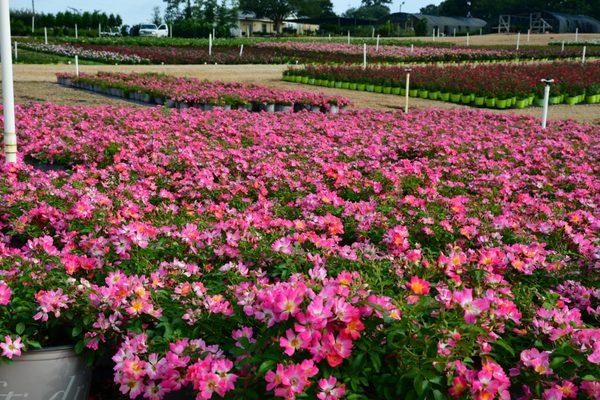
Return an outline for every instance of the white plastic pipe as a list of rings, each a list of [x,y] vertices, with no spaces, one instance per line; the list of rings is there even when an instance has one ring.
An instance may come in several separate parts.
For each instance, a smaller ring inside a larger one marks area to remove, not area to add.
[[[243,55],[244,46],[245,45],[241,44],[240,49],[239,56],[242,57]]]
[[[48,28],[44,27],[44,42],[47,46],[48,43],[48,40],[47,29]]]
[[[347,41],[349,45],[351,42],[350,35],[350,31],[348,31],[347,36]]]
[[[547,124],[548,107],[549,103],[550,85],[546,84],[544,91],[543,111],[542,120],[542,128],[546,130]]]
[[[470,37],[468,32],[467,31],[466,38],[466,45],[469,46],[470,44]]]
[[[579,41],[578,40],[578,32],[579,32],[578,28],[576,28],[575,35],[575,42]]]
[[[528,29],[527,34],[527,43],[531,42],[530,41],[530,35],[531,29]]]
[[[456,28],[453,28],[453,37],[456,37]]]
[[[101,23],[99,23],[98,26],[98,37],[101,37]]]
[[[16,62],[18,59],[18,44],[15,40],[14,45],[14,56]]]
[[[520,32],[518,32],[517,35],[516,50],[519,50],[520,44]]]
[[[212,34],[209,34],[209,56],[213,55],[212,54]]]
[[[78,39],[78,26],[79,25],[75,24],[75,38]]]
[[[79,77],[79,68],[78,55],[75,55],[75,66],[76,76]]]
[[[561,50],[561,52],[564,52],[565,46],[565,41],[562,41]]]
[[[404,108],[405,113],[408,113],[409,101],[409,95],[410,77],[410,72],[407,72],[406,79],[406,84],[405,91],[406,89],[405,98],[405,110]]]
[[[380,35],[378,33],[376,41],[376,52],[378,52],[379,48],[380,39]]]
[[[2,70],[2,91],[3,103],[4,125],[4,147],[5,161],[8,163],[16,163],[17,159],[17,142],[15,125],[14,102],[13,72],[12,65],[11,36],[9,6],[8,0],[0,0],[0,54]]]
[[[588,46],[584,46],[582,52],[582,56],[581,60],[582,64],[584,64],[586,60],[586,47]]]
[[[363,45],[363,70],[365,70],[367,66],[367,46],[365,42]]]

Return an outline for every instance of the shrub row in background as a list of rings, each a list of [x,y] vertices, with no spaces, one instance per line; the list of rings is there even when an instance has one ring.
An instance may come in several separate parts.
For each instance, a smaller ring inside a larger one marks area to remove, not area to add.
[[[63,85],[89,90],[118,97],[126,98],[147,103],[181,108],[194,107],[207,110],[215,107],[232,108],[242,108],[252,111],[280,111],[289,112],[310,109],[314,111],[336,112],[350,103],[345,97],[330,96],[315,92],[279,90],[244,83],[199,80],[194,78],[178,77],[153,73],[137,74],[99,73],[95,75],[83,74],[78,77],[73,74],[58,74],[58,82]]]
[[[136,54],[122,52],[112,51],[108,49],[92,48],[85,48],[78,46],[74,46],[66,44],[45,44],[28,41],[23,42],[19,42],[18,47],[37,52],[68,57],[73,57],[77,56],[81,59],[96,61],[102,63],[140,64],[146,64],[151,63],[149,59],[140,56]]]
[[[582,102],[593,103],[600,103],[600,62],[591,62],[584,64],[573,62],[554,62],[552,63],[514,63],[436,66],[414,66],[410,69],[411,75],[410,96],[495,108],[504,108],[511,107],[522,108],[532,105],[542,105],[544,85],[540,79],[554,78],[555,82],[551,89],[550,104],[577,104]],[[303,69],[290,69],[284,73],[284,80],[301,83],[356,90],[364,90],[373,92],[405,95],[406,68],[397,66],[374,66],[363,69],[358,66],[347,65],[341,66],[319,65],[308,66]]]
[[[222,39],[213,46],[212,55],[208,55],[208,42],[201,40],[165,39],[165,43],[172,43],[172,45],[160,45],[161,41],[157,39],[144,41],[148,38],[126,39],[107,39],[71,41],[67,47],[80,48],[93,52],[105,52],[122,54],[129,57],[136,57],[156,63],[187,64],[215,63],[222,64],[243,64],[247,63],[260,64],[293,63],[362,63],[363,44],[347,44],[338,42],[274,41],[237,40]],[[581,56],[581,48],[569,47],[563,51],[554,47],[524,48],[518,51],[500,47],[491,48],[455,46],[414,46],[380,45],[378,51],[372,43],[368,48],[368,63],[412,63],[494,61],[516,61],[562,59],[573,59]],[[588,48],[587,55],[590,60],[600,54],[600,49]],[[240,56],[240,45],[244,43],[244,53]],[[66,45],[57,43],[58,48]],[[39,51],[46,51],[41,46]]]

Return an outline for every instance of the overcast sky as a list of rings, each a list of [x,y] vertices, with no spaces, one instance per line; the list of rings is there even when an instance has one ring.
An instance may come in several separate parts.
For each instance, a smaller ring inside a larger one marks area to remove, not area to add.
[[[165,3],[160,0],[49,0],[35,0],[35,5],[36,11],[47,12],[65,11],[68,7],[73,7],[85,11],[101,10],[110,13],[119,13],[123,18],[125,23],[130,24],[134,24],[142,22],[147,22],[150,18],[152,8],[157,5],[163,7]],[[406,0],[402,10],[409,12],[418,12],[421,7],[432,3],[439,4],[441,0]],[[356,6],[360,4],[360,0],[332,0],[335,12],[340,13],[351,7]],[[30,9],[32,5],[31,0],[9,0],[10,8],[21,9],[25,8]],[[392,12],[398,12],[401,0],[393,0],[391,7]]]

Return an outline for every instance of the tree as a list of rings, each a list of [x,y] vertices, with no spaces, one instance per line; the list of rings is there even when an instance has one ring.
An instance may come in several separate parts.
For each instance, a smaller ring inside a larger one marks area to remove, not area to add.
[[[257,17],[265,17],[273,20],[275,31],[280,33],[283,20],[297,10],[291,0],[240,0],[239,7],[241,11],[255,13]]]
[[[390,10],[387,6],[383,5],[372,5],[370,6],[363,6],[356,8],[351,8],[346,11],[342,16],[350,18],[369,19],[378,20],[385,17],[390,14]]]
[[[162,24],[162,20],[161,11],[160,7],[156,6],[155,6],[152,11],[151,20],[152,23],[158,26]]]
[[[290,0],[293,6],[298,17],[316,18],[327,17],[331,17],[335,16],[333,9],[333,5],[331,0]]]

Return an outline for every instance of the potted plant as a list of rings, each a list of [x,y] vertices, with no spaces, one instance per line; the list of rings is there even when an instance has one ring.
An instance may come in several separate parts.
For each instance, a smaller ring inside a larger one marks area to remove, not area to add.
[[[79,299],[77,287],[64,269],[57,268],[46,270],[45,266],[20,259],[15,256],[0,259],[0,307],[0,347],[2,351],[0,358],[0,378],[5,383],[1,390],[32,399],[43,399],[58,398],[68,400],[87,398],[91,374],[84,358],[78,354],[84,350],[83,327],[90,324],[92,316],[86,313],[86,299]]]

